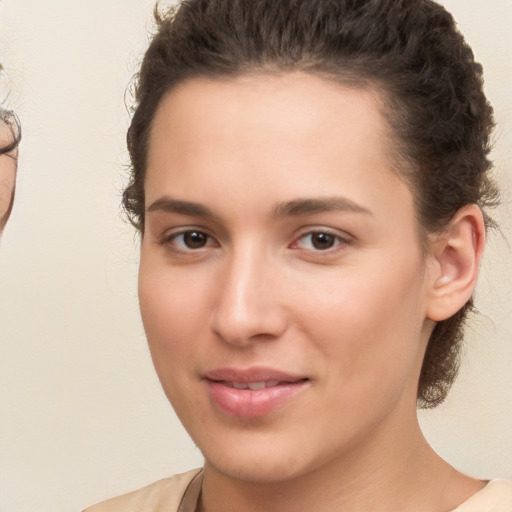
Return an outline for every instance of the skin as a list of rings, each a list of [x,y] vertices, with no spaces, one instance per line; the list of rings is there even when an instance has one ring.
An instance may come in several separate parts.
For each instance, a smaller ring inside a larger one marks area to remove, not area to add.
[[[146,221],[141,250],[139,292],[141,312],[154,364],[162,386],[183,424],[206,458],[200,511],[364,510],[437,511],[453,509],[484,485],[454,471],[432,451],[421,434],[416,417],[416,389],[426,344],[435,323],[472,294],[483,241],[483,224],[476,207],[457,215],[451,233],[433,242],[426,256],[420,246],[412,192],[396,171],[389,148],[391,138],[375,91],[348,88],[304,74],[253,75],[227,80],[194,79],[173,89],[159,105],[151,131],[145,187]],[[294,397],[262,417],[242,418],[219,409],[208,393],[204,373],[223,367],[249,368],[263,365],[307,378],[306,383]],[[191,249],[183,232],[203,232],[204,246]],[[326,233],[332,247],[317,249],[313,233]]]
[[[14,197],[17,163],[17,150],[6,154],[0,154],[0,234],[3,229],[9,217]],[[7,147],[12,141],[12,134],[8,126],[2,124],[0,127],[0,147]]]

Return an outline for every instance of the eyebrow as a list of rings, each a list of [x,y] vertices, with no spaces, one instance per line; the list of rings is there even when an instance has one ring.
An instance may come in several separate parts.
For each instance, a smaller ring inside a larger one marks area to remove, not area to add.
[[[273,213],[274,217],[281,217],[309,215],[332,211],[363,213],[373,215],[371,211],[347,198],[341,197],[329,197],[327,198],[316,198],[298,199],[286,202],[279,203],[275,208]],[[209,208],[199,203],[189,201],[174,199],[166,196],[158,199],[149,206],[146,211],[148,213],[157,212],[174,213],[191,216],[218,218]]]
[[[169,197],[162,197],[151,204],[146,210],[147,213],[156,212],[161,212],[174,213],[192,216],[209,217],[217,217],[211,210],[202,204],[188,201],[173,199]]]
[[[347,198],[341,197],[328,197],[326,198],[310,198],[293,200],[288,202],[280,203],[275,209],[273,214],[277,217],[292,216],[309,215],[332,211],[363,213],[373,215],[373,213],[368,209]]]

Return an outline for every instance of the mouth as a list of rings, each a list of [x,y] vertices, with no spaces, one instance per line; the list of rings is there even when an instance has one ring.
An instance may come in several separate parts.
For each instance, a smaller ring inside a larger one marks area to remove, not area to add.
[[[295,399],[301,392],[306,390],[310,382],[308,378],[289,374],[279,371],[260,367],[243,370],[229,368],[216,370],[209,372],[203,377],[207,386],[209,397],[214,407],[226,414],[243,418],[255,418],[265,416]]]
[[[226,386],[241,390],[244,389],[249,389],[254,391],[277,386],[281,383],[276,380],[272,381],[248,382],[241,382],[219,381]]]

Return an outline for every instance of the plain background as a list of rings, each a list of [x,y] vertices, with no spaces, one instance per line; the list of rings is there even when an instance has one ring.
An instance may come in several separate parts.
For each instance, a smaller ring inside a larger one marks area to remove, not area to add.
[[[137,66],[152,28],[152,0],[4,0],[0,2],[0,58],[8,74],[2,90],[11,90],[6,104],[17,111],[24,126],[16,202],[12,218],[3,237],[0,255],[0,512],[69,512],[201,464],[201,456],[181,427],[161,391],[151,363],[138,312],[136,288],[138,249],[134,230],[121,220],[119,203],[127,162],[124,139],[129,117],[125,107],[125,90]],[[479,477],[512,477],[512,295],[511,250],[506,240],[512,240],[511,201],[512,181],[512,0],[445,0],[445,5],[451,10],[486,71],[486,91],[495,108],[498,125],[494,154],[497,178],[504,189],[503,205],[496,214],[503,234],[492,234],[476,298],[482,314],[470,323],[462,373],[447,402],[437,410],[421,414],[422,423],[432,445],[458,468]]]

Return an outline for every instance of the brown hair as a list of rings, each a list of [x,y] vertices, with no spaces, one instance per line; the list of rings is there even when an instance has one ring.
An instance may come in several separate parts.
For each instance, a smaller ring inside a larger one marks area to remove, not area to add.
[[[174,86],[194,76],[232,77],[249,72],[281,72],[297,70],[364,87],[378,87],[386,104],[385,115],[396,137],[395,146],[401,162],[400,170],[412,187],[415,197],[420,229],[425,234],[441,231],[461,207],[475,203],[481,207],[489,225],[486,209],[497,204],[498,193],[489,175],[491,164],[488,158],[493,121],[492,110],[483,93],[482,67],[474,60],[472,51],[458,30],[452,17],[443,7],[430,0],[183,0],[179,6],[160,15],[155,8],[158,29],[143,59],[135,90],[136,105],[127,139],[132,164],[129,184],[124,192],[123,203],[129,219],[143,234],[144,226],[144,187],[148,142],[153,117],[162,97]],[[470,300],[457,314],[436,325],[429,341],[419,381],[418,402],[421,407],[434,407],[443,401],[457,373],[459,348],[462,339],[464,318],[474,305]]]

